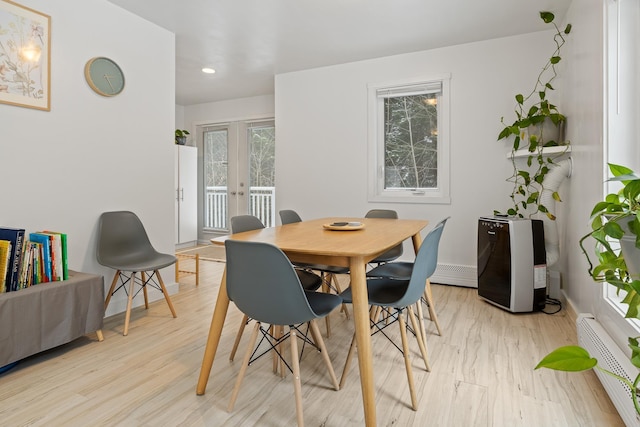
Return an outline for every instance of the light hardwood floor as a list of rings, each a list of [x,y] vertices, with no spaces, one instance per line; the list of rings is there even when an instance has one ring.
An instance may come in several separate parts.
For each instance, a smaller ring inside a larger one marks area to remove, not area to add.
[[[193,274],[181,277],[180,293],[172,297],[179,318],[173,319],[165,302],[161,300],[152,304],[149,310],[133,309],[129,336],[122,336],[123,314],[106,319],[103,343],[89,336],[25,360],[0,377],[0,426],[295,426],[295,411],[291,374],[283,379],[272,374],[270,358],[262,358],[249,368],[233,413],[227,413],[226,409],[249,333],[245,332],[235,363],[227,359],[241,316],[232,303],[205,396],[197,396],[195,391],[214,303],[224,264],[202,260],[200,285],[196,288]],[[373,337],[378,426],[622,426],[622,422],[593,372],[571,374],[532,369],[543,356],[558,346],[576,342],[575,326],[565,310],[555,315],[535,314],[511,314],[481,301],[474,289],[433,285],[433,292],[444,336],[438,336],[433,325],[428,322],[428,346],[432,370],[429,374],[424,369],[415,340],[411,339],[413,370],[419,402],[419,411],[412,411],[402,355],[381,336]],[[344,389],[333,391],[320,354],[306,350],[301,363],[302,388],[306,426],[363,426],[363,417],[357,363],[353,363]],[[337,375],[341,374],[354,326],[337,309],[331,316],[332,336],[325,341]],[[399,339],[398,327],[394,324],[390,334]]]

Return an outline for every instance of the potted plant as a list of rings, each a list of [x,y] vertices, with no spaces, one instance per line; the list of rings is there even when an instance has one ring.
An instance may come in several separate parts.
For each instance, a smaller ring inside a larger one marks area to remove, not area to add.
[[[175,143],[179,145],[184,145],[186,144],[187,136],[191,133],[187,130],[175,129]]]
[[[552,156],[543,156],[545,147],[558,146],[566,146],[565,150],[557,154],[556,158],[566,151],[570,143],[564,140],[563,130],[566,117],[559,112],[557,107],[548,100],[548,92],[554,90],[552,83],[557,75],[556,66],[561,60],[560,51],[566,41],[565,36],[571,32],[571,24],[567,24],[564,30],[560,30],[554,21],[555,17],[552,12],[542,11],[539,16],[546,24],[552,24],[555,29],[554,40],[556,48],[540,72],[533,88],[527,95],[519,94],[515,96],[516,104],[514,110],[516,118],[511,124],[506,124],[503,116],[501,120],[504,127],[498,136],[498,140],[506,140],[512,138],[511,154],[513,174],[506,180],[513,183],[511,198],[513,206],[507,210],[506,215],[523,218],[525,212],[532,216],[540,211],[554,221],[555,215],[540,202],[544,187],[544,179],[553,163]],[[521,168],[517,161],[516,151],[525,150],[527,168]],[[556,201],[561,201],[558,193],[554,190],[553,197]],[[500,214],[498,210],[493,214]]]
[[[609,163],[609,168],[613,176],[609,181],[620,181],[624,187],[616,193],[608,194],[604,200],[597,203],[591,213],[591,231],[579,240],[580,247],[589,264],[588,272],[596,282],[606,282],[617,287],[625,296],[622,302],[628,305],[626,318],[640,318],[640,177],[627,167]],[[632,397],[636,410],[640,415],[640,404],[638,400],[638,386],[640,382],[640,373],[633,382],[600,367],[596,359],[591,357],[586,350],[578,346],[565,346],[555,350],[545,357],[536,367],[575,372],[595,368],[622,381],[632,390],[636,390]],[[640,349],[638,337],[629,337],[629,346],[632,352],[631,363],[640,369]],[[595,239],[595,255],[598,261],[593,264],[585,245],[588,239]]]

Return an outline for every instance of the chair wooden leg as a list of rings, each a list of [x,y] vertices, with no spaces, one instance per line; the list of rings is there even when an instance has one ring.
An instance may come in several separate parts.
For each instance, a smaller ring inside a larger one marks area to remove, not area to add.
[[[164,296],[167,303],[174,318],[178,317],[177,316],[177,315],[174,308],[168,293],[161,276],[159,271],[155,269],[155,274],[156,274]]]
[[[410,358],[409,355],[409,350],[406,329],[406,324],[402,315],[402,313],[398,313],[402,342],[403,353],[409,386],[413,410],[417,410],[417,401],[415,391]]]
[[[239,390],[246,372],[253,349],[256,343],[260,326],[260,322],[256,322],[246,351],[243,360],[232,394],[227,410],[228,412],[232,411],[239,393]]]
[[[418,317],[418,320],[420,328],[419,331],[421,335],[424,342],[426,342],[426,328],[424,318],[424,314],[422,308],[422,302],[420,299],[416,304],[416,313]]]
[[[356,337],[355,333],[354,333],[349,349],[341,377],[339,385],[341,389],[343,388],[353,355],[356,345]],[[370,319],[374,324],[377,320],[382,309],[380,306],[372,306],[370,310]],[[375,326],[371,326],[371,331],[373,332]]]
[[[340,387],[337,379],[327,351],[325,345],[318,327],[315,320],[311,320],[310,324],[311,332],[313,338],[317,346],[319,347],[328,370],[331,379],[335,389],[339,391]]]
[[[342,293],[342,290],[338,280],[337,275],[333,274],[331,274],[331,278],[329,279],[332,279],[338,294]],[[343,311],[346,317],[348,321],[349,319],[350,321],[350,316],[347,304],[343,302],[341,309],[342,313]]]
[[[197,287],[199,284],[199,265],[200,255],[198,254],[196,254],[195,259],[195,283]]]
[[[281,378],[285,378],[287,371],[284,361],[281,357],[276,357],[279,362],[279,366],[281,377]],[[278,339],[281,339],[284,335],[284,326],[279,324],[278,329],[278,336],[277,334]],[[284,354],[284,344],[285,343],[281,342],[278,350],[281,355]]]
[[[295,328],[290,328],[290,341],[293,376],[293,381],[295,397],[297,420],[297,425],[300,427],[304,426],[302,402],[301,384],[299,362],[297,335]]]
[[[420,322],[416,318],[415,313],[410,305],[407,309],[411,322],[412,326],[416,332],[416,337],[425,365],[425,369],[430,372],[430,365],[428,359],[427,344],[420,332],[419,328],[421,327]],[[417,304],[420,305],[420,302]]]
[[[135,272],[131,272],[130,282],[130,286],[127,305],[125,316],[125,322],[123,334],[124,336],[128,335],[128,331],[131,311],[132,303],[135,287]]]
[[[143,286],[143,293],[144,297],[145,309],[149,309],[148,295],[146,283],[147,277],[146,278],[146,274],[143,270],[141,273],[141,278]]]
[[[117,270],[112,281],[109,291],[106,296],[104,308],[106,310],[109,304],[111,297],[113,293],[118,280],[120,276],[121,270]]]
[[[356,336],[354,332],[351,342],[347,356],[343,369],[343,370],[339,384],[339,388],[342,389],[346,380],[346,376],[348,371],[350,367],[351,359],[353,358],[353,354],[356,346]]]
[[[321,272],[321,276],[322,282],[321,288],[324,293],[329,293],[330,291],[331,275],[330,273]],[[325,316],[326,333],[326,337],[330,339],[331,331],[329,315]]]
[[[427,278],[424,296],[427,303],[431,320],[435,323],[437,330],[439,335],[442,336],[442,331],[435,311],[435,307],[433,299],[430,280]]]
[[[246,313],[243,317],[243,318],[237,333],[236,336],[233,347],[230,354],[229,359],[231,361],[233,361],[242,336],[246,325],[248,324],[249,319]]]
[[[179,282],[179,269],[180,257],[176,256],[176,261],[174,265],[175,271],[175,281],[178,282]]]

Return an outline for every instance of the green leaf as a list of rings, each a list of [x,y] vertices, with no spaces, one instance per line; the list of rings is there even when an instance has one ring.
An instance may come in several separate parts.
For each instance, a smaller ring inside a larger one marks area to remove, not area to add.
[[[562,201],[558,192],[553,192],[552,194],[552,198],[556,201],[560,202]]]
[[[571,32],[572,26],[571,24],[567,24],[567,25],[564,31],[565,34],[569,34]]]
[[[636,338],[630,337],[628,338],[629,342],[629,347],[631,348],[632,352],[631,361],[634,365],[635,366],[640,368],[640,348],[638,345],[638,339]]]
[[[545,86],[546,87],[551,90],[555,90],[554,89],[550,83],[546,83]]]
[[[528,117],[530,117],[537,113],[539,109],[538,107],[534,105],[530,108],[528,113]]]
[[[545,368],[570,372],[577,372],[591,369],[597,365],[597,360],[591,357],[587,351],[581,347],[577,346],[565,346],[556,349],[543,358],[534,369]]]
[[[553,22],[553,21],[555,17],[553,13],[548,11],[541,11],[540,14],[541,19],[547,24]]]
[[[518,104],[522,105],[524,101],[524,98],[522,94],[517,94],[515,98]]]
[[[509,127],[505,127],[500,133],[498,137],[498,141],[499,140],[509,137],[511,135],[511,131]]]
[[[606,234],[607,235],[615,239],[620,239],[624,234],[624,232],[621,227],[618,223],[613,221],[610,221],[605,224],[604,225],[604,230]]]
[[[543,100],[545,99],[546,94],[547,93],[543,91],[539,91],[538,94],[540,99]]]
[[[517,212],[515,209],[511,208],[509,210],[508,208],[507,214],[510,216],[515,216]]]
[[[531,121],[527,118],[520,120],[518,123],[519,128],[522,129],[527,128],[529,125],[530,127]]]
[[[556,64],[560,62],[561,61],[561,57],[559,56],[554,56],[550,58],[550,63],[552,64]]]
[[[624,166],[619,165],[610,163],[608,163],[609,167],[610,170],[613,176],[616,177],[624,175],[632,175],[634,174],[632,170]]]

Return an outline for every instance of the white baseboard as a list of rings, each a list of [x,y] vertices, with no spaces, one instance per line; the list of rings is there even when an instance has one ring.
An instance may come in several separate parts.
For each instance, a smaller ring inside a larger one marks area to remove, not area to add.
[[[477,288],[477,270],[476,266],[459,265],[453,264],[439,263],[434,274],[430,279],[431,283],[446,284],[467,287]]]

